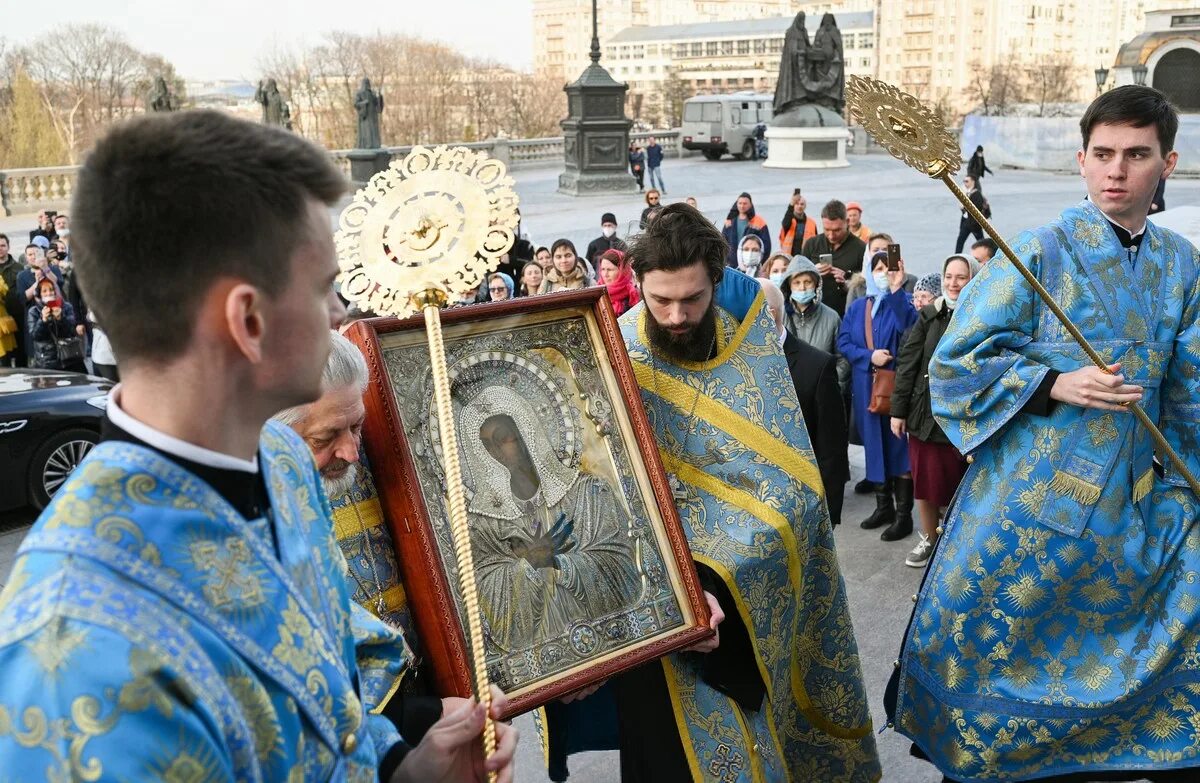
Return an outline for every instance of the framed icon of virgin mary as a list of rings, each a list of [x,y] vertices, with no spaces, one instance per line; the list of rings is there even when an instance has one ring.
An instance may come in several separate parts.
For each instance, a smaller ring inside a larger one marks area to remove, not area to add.
[[[613,312],[601,287],[444,310],[441,320],[482,618],[488,675],[508,696],[512,716],[709,637],[709,614]],[[360,320],[347,332],[364,353],[370,371],[364,441],[418,631],[441,695],[470,695],[472,678],[446,498],[447,477],[433,397],[429,352],[423,318]]]

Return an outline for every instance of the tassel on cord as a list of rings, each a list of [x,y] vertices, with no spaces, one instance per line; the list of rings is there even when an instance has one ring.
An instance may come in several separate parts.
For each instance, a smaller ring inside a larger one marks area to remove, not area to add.
[[[1150,493],[1154,484],[1154,470],[1151,468],[1146,470],[1140,478],[1136,482],[1133,489],[1133,494],[1132,498],[1134,503],[1137,503]]]
[[[1094,504],[1099,501],[1102,488],[1075,476],[1060,471],[1056,471],[1050,486],[1051,490],[1063,496],[1067,496],[1083,504]]]

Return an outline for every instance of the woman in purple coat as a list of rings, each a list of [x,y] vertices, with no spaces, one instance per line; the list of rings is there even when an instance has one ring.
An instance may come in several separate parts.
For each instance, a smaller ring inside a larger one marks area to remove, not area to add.
[[[881,536],[882,540],[891,541],[902,539],[912,533],[913,490],[906,437],[893,436],[888,415],[879,415],[869,412],[874,368],[894,371],[903,333],[918,319],[909,294],[904,290],[905,272],[903,262],[897,271],[887,271],[887,252],[877,251],[864,262],[866,296],[851,303],[842,319],[837,342],[838,351],[849,361],[852,370],[851,391],[855,417],[865,450],[867,479],[876,485],[877,508],[860,526],[867,530],[889,525]],[[866,332],[869,323],[874,347],[868,347]]]

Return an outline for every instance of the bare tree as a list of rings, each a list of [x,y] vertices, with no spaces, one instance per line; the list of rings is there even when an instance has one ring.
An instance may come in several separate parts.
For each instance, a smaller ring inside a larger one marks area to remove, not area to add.
[[[1021,102],[1024,85],[1020,68],[1016,63],[1009,61],[985,67],[978,60],[970,64],[971,78],[966,91],[969,98],[977,102],[985,115],[1004,115],[1013,104]]]
[[[16,60],[36,84],[43,102],[50,114],[52,126],[66,147],[72,163],[90,146],[104,129],[118,119],[142,110],[141,92],[154,76],[164,75],[181,87],[172,67],[163,57],[139,52],[118,31],[96,24],[68,25],[38,38],[15,54]]]
[[[1074,99],[1076,88],[1079,82],[1079,69],[1068,52],[1060,51],[1040,56],[1025,68],[1025,81],[1027,88],[1027,99],[1038,105],[1038,116],[1046,117],[1049,110],[1052,114],[1054,104],[1066,103]]]

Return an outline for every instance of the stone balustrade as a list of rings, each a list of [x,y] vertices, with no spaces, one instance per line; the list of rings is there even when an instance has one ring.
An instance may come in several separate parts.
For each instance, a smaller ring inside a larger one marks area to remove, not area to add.
[[[0,216],[33,213],[43,208],[66,210],[69,206],[78,169],[77,165],[50,168],[0,169]],[[503,162],[513,170],[563,162],[564,145],[562,136],[532,139],[515,139],[495,138],[477,142],[461,142],[453,145],[484,151]],[[630,138],[643,144],[651,136],[655,136],[663,148],[666,157],[676,158],[691,155],[681,146],[681,135],[678,129],[630,133]],[[341,170],[349,177],[350,167],[349,150],[334,150],[329,153]],[[385,148],[394,158],[406,156],[413,149],[411,145]]]

